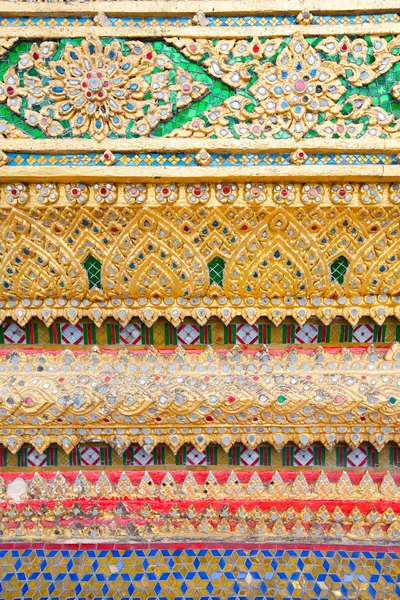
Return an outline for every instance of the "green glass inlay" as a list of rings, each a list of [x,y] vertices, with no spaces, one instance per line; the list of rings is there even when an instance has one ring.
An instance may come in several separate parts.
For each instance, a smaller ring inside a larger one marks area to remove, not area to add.
[[[277,398],[278,403],[279,403],[283,404],[282,403],[286,402],[287,398],[285,396],[281,395],[280,394]]]
[[[391,397],[390,396],[389,401],[391,405],[395,405],[397,402],[397,398],[393,397]]]
[[[101,290],[101,270],[102,266],[99,260],[98,260],[90,254],[86,259],[83,264],[87,274],[89,282],[89,289],[97,288]]]
[[[210,284],[214,283],[222,287],[224,272],[225,264],[224,260],[220,257],[216,257],[208,263],[209,274],[210,278]]]
[[[330,264],[331,281],[336,281],[340,284],[343,284],[345,276],[349,266],[349,260],[344,256],[340,256]]]

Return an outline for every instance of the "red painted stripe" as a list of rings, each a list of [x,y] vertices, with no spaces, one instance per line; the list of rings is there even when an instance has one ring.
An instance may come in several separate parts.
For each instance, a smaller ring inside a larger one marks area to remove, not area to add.
[[[28,355],[43,354],[56,356],[64,351],[60,349],[45,349],[32,347],[34,348],[24,348],[18,349],[18,352]],[[368,350],[369,345],[349,347],[347,351],[355,355],[361,355]],[[342,346],[321,346],[327,354],[336,355],[342,351]],[[289,348],[281,349],[270,348],[269,353],[273,356],[281,357],[291,350]],[[157,349],[161,356],[169,356],[176,350],[168,347],[161,347]],[[316,351],[312,348],[302,348],[300,347],[295,349],[299,354],[309,355]],[[77,356],[83,355],[89,353],[90,349],[84,349],[72,348],[70,351]],[[102,348],[99,352],[110,355],[117,354],[120,350],[109,348]],[[375,346],[375,349],[382,355],[388,351],[390,344],[386,344],[381,346]],[[130,351],[131,355],[143,355],[149,350],[145,348],[141,349],[137,348]],[[257,349],[252,349],[244,347],[242,351],[250,356],[254,356],[260,351]],[[195,355],[200,354],[203,350],[196,348],[186,349],[186,353]],[[218,354],[225,355],[229,353],[229,349],[222,348],[213,350]],[[0,348],[0,356],[6,356],[10,354],[11,350],[7,348]]]

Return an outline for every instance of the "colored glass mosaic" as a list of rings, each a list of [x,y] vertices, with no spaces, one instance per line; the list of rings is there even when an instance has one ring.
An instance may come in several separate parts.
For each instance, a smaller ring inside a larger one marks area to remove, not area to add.
[[[236,41],[180,38],[152,41],[137,41],[93,37],[57,41],[6,41],[0,71],[3,83],[0,94],[3,135],[15,137],[58,138],[84,137],[99,140],[109,138],[154,136],[201,137],[246,139],[323,137],[351,139],[366,136],[389,138],[397,131],[400,112],[400,37],[341,36],[328,38],[304,37],[296,33],[290,38],[255,38]]]
[[[9,159],[8,166],[15,167],[27,166],[31,167],[54,166],[83,166],[88,167],[101,165],[103,161],[103,154],[86,154],[70,152],[65,155],[57,155],[42,153],[10,152],[6,154]],[[178,167],[199,166],[196,157],[197,153],[181,152],[165,152],[129,153],[115,152],[115,161],[113,166],[120,167],[151,167],[155,166],[170,167]],[[207,166],[212,167],[290,166],[292,162],[288,153],[284,152],[280,154],[274,153],[240,153],[231,154],[210,152],[211,160]],[[308,154],[304,165],[396,165],[396,156],[383,153],[365,154],[347,153],[325,154],[317,153]]]
[[[50,598],[81,598],[99,600],[110,597],[168,600],[172,597],[190,600],[244,599],[289,600],[301,597],[305,600],[361,597],[365,599],[394,598],[400,595],[399,554],[387,548],[370,550],[334,549],[265,549],[261,547],[199,548],[189,546],[179,549],[166,546],[139,549],[119,549],[113,545],[86,550],[84,545],[79,549],[58,548],[54,549],[22,548],[8,549],[3,547],[0,551],[2,563],[1,586],[3,600],[44,600]]]
[[[296,25],[296,17],[292,15],[238,15],[224,16],[208,15],[209,26],[222,27],[274,27],[284,25]],[[329,25],[354,25],[369,24],[398,23],[400,19],[398,13],[387,13],[383,14],[361,14],[339,15],[316,15],[309,24],[318,26]],[[70,26],[95,25],[94,19],[88,16],[76,17],[50,17],[45,15],[41,17],[0,17],[0,25],[17,27],[44,26],[52,27],[57,26]],[[149,27],[187,27],[192,25],[192,18],[183,16],[177,17],[116,17],[108,16],[110,26],[121,27],[134,27],[138,28]]]

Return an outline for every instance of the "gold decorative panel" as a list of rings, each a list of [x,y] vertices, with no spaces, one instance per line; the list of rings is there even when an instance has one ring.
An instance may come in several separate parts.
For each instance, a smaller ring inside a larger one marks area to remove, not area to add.
[[[398,254],[399,216],[397,184],[247,184],[235,183],[190,185],[166,184],[34,184],[14,183],[1,186],[0,317],[11,316],[22,325],[36,315],[48,325],[60,316],[74,323],[86,315],[99,324],[110,315],[126,325],[135,315],[151,326],[159,316],[164,316],[176,325],[189,315],[202,325],[213,315],[228,323],[236,316],[243,316],[250,324],[265,315],[277,325],[287,316],[292,316],[302,325],[312,315],[329,324],[335,316],[342,316],[355,325],[362,316],[370,316],[381,325],[388,316],[398,316],[399,259]]]
[[[244,352],[236,348],[227,353],[208,350],[194,353],[180,349],[170,352],[120,350],[116,353],[94,351],[76,354],[68,350],[57,354],[44,352],[16,352],[3,355],[0,364],[1,387],[5,402],[1,412],[0,442],[15,453],[24,442],[30,442],[41,452],[54,441],[68,451],[81,441],[98,440],[109,442],[121,453],[135,440],[149,452],[159,443],[164,442],[175,451],[187,441],[202,451],[211,442],[218,443],[226,450],[239,441],[252,449],[265,441],[280,449],[290,441],[307,448],[312,442],[320,441],[329,448],[343,441],[354,447],[367,440],[380,449],[390,440],[400,442],[400,430],[398,426],[399,383],[397,373],[400,352],[397,344],[386,351],[378,351],[372,347],[361,354],[356,350],[274,351]]]

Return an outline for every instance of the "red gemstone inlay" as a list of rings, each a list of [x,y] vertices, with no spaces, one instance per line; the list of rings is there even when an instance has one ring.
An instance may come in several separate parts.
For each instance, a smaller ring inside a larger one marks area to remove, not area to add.
[[[39,53],[37,52],[33,52],[32,56],[34,60],[38,60],[39,58]]]
[[[163,194],[166,195],[169,193],[169,188],[163,188],[162,191]]]
[[[285,189],[284,188],[281,192],[282,197],[283,196],[287,196],[288,195],[288,191]]]
[[[228,402],[231,403],[235,402],[235,397],[231,396],[229,397],[228,398]]]
[[[253,51],[254,53],[258,53],[260,49],[258,45],[254,45],[253,47]]]
[[[13,195],[16,195],[18,192],[14,187],[11,191],[12,196]]]
[[[6,88],[6,91],[8,95],[13,95],[14,93],[14,88],[10,86]]]
[[[150,60],[152,59],[153,55],[150,51],[147,55],[146,53],[146,58]]]
[[[344,43],[341,48],[342,51],[347,51],[348,47],[347,48],[347,44]]]
[[[79,192],[80,191],[76,188],[73,188],[71,191],[72,195],[77,195]]]
[[[223,186],[222,191],[225,195],[229,194],[231,190],[230,186]]]
[[[346,190],[342,189],[340,189],[338,193],[340,195],[338,196],[344,197],[346,194]]]
[[[204,419],[208,422],[212,422],[213,421],[213,417],[209,416],[208,416]]]
[[[104,195],[107,193],[107,188],[103,187],[100,189],[100,193]]]
[[[201,194],[201,189],[199,188],[195,188],[193,191],[194,195],[196,196],[200,196]]]

